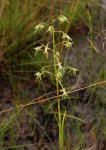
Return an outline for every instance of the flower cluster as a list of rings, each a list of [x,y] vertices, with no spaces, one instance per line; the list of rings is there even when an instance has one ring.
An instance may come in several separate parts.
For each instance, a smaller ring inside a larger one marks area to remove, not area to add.
[[[62,38],[64,41],[64,43],[65,47],[69,49],[70,48],[71,48],[73,43],[71,37],[70,39],[70,35],[69,37],[66,33],[63,32],[63,34]]]
[[[54,70],[54,74],[53,73],[48,71],[47,68],[51,67],[50,66],[46,67],[48,66],[43,67],[39,73],[38,71],[35,75],[37,80],[41,81],[42,80],[42,76],[45,76],[45,73],[47,73],[51,75],[54,75],[55,78],[58,82],[59,85],[60,83],[62,93],[62,97],[63,99],[67,99],[68,98],[68,94],[65,88],[62,83],[63,77],[65,73],[66,70],[68,70],[68,72],[72,72],[74,76],[75,74],[76,76],[76,73],[77,69],[70,67],[63,67],[62,65],[61,58],[60,54],[58,50],[58,46],[59,44],[63,44],[66,49],[67,47],[68,51],[72,46],[73,42],[69,35],[68,35],[62,31],[56,31],[53,25],[55,20],[56,20],[57,18],[61,25],[62,24],[65,22],[69,23],[68,22],[68,20],[65,16],[61,15],[60,16],[53,20],[52,25],[51,25],[47,28],[47,32],[52,36],[52,41],[48,42],[46,45],[42,44],[39,46],[35,48],[34,47],[35,53],[36,56],[39,52],[43,52],[43,53],[46,57],[48,60],[49,56],[49,51],[51,51],[53,55],[54,63],[54,65],[53,65],[55,69]],[[36,25],[35,29],[35,33],[43,30],[47,24],[46,24],[42,22],[38,25]],[[55,38],[54,34],[58,34],[58,33],[62,34],[61,38],[62,42],[58,43],[56,43],[55,39],[53,38]],[[53,44],[53,47],[50,47],[50,42],[52,46]]]

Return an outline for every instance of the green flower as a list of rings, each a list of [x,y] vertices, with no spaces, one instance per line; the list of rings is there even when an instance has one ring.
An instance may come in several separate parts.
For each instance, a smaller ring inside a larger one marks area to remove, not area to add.
[[[68,98],[68,94],[65,89],[66,88],[62,88],[62,93],[63,91],[62,98],[63,99],[67,99]]]
[[[67,49],[71,48],[73,43],[67,40],[66,40],[64,44],[66,48],[69,48]]]
[[[59,82],[61,83],[62,79],[63,76],[61,72],[58,71],[56,76],[57,76]]]
[[[78,69],[70,67],[67,68],[69,68],[69,72],[72,72],[75,77],[76,75],[76,71],[77,73]]]
[[[60,62],[58,65],[58,71],[61,72],[62,75],[64,75],[64,71],[65,73],[64,68],[61,64]]]
[[[43,50],[42,47],[43,49],[43,45],[39,46],[33,49],[35,50],[35,55],[39,53],[38,52]]]
[[[42,73],[38,72],[36,74],[36,79],[39,81],[43,80],[42,79]]]
[[[49,26],[48,30],[46,31],[49,32],[50,32],[51,36],[55,30],[53,26]]]
[[[48,49],[49,42],[45,47],[44,54],[45,54],[47,59],[48,59],[48,54],[49,56],[48,51],[49,47]]]
[[[63,32],[63,34],[62,38],[68,40],[72,41],[72,38],[71,40],[70,36]]]
[[[68,22],[68,20],[65,16],[61,15],[58,17],[58,18],[61,24],[62,23],[63,25],[64,22]]]
[[[74,76],[76,76],[76,72],[79,70],[75,68],[72,68],[72,72]]]
[[[62,79],[65,71],[64,70],[63,66],[62,66],[60,62],[58,65],[58,70],[57,75],[56,75],[60,83],[62,82]]]
[[[40,24],[36,25],[36,27],[34,27],[35,31],[34,33],[38,32],[44,29],[45,27],[45,23],[41,22]]]

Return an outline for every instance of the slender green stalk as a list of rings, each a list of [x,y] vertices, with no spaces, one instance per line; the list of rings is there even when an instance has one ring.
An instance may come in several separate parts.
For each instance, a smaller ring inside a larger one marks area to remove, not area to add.
[[[57,67],[56,59],[56,55],[55,46],[55,42],[54,35],[55,37],[55,33],[53,30],[53,36],[52,34],[53,38],[52,36],[53,40],[53,51],[54,65],[54,72],[56,76],[55,75],[56,79],[56,87],[57,93],[58,107],[58,119],[59,133],[59,138],[60,146],[60,150],[63,150],[63,138],[62,131],[63,133],[62,129],[61,124],[62,126],[61,119],[61,111],[60,104],[59,91],[59,83],[57,75],[57,69],[56,65]]]

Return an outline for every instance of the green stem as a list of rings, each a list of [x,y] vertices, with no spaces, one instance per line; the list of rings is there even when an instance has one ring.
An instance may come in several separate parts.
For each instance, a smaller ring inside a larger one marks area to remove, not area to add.
[[[57,75],[57,66],[56,59],[56,55],[55,46],[56,48],[54,36],[55,36],[55,31],[53,31],[53,36],[52,34],[53,38],[52,36],[53,40],[53,52],[54,66],[54,71],[56,78],[56,87],[57,93],[58,107],[58,119],[59,133],[59,138],[60,146],[60,150],[63,150],[63,134],[62,127],[61,114],[60,102],[59,93],[59,83]]]

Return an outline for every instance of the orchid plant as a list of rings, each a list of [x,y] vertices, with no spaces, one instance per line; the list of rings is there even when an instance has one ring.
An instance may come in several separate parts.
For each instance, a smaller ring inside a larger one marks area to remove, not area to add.
[[[49,53],[52,53],[53,59],[53,63],[54,71],[52,72],[50,72],[48,68],[52,66],[44,66],[39,72],[35,73],[36,78],[38,81],[42,81],[42,77],[47,75],[48,74],[53,75],[53,76],[55,79],[57,93],[58,109],[58,118],[59,134],[60,150],[63,150],[63,130],[64,120],[65,118],[66,112],[64,113],[65,115],[63,116],[61,115],[60,100],[60,96],[63,100],[68,98],[68,93],[63,85],[62,80],[67,69],[69,71],[67,72],[72,72],[74,76],[75,74],[76,76],[77,69],[69,66],[66,67],[62,66],[62,63],[60,53],[58,49],[59,44],[60,45],[63,45],[65,49],[70,50],[73,44],[73,42],[70,36],[64,32],[62,31],[57,31],[54,26],[54,24],[57,20],[60,24],[63,24],[65,22],[69,23],[67,18],[65,16],[61,15],[54,19],[52,19],[52,24],[48,26],[46,23],[42,22],[40,24],[36,25],[34,29],[35,30],[34,34],[35,33],[42,31],[46,28],[47,29],[47,33],[50,33],[50,35],[52,38],[53,39],[46,44],[47,45],[42,44],[39,46],[34,48],[35,52],[35,55],[38,55],[40,51],[41,52],[45,55],[46,59],[49,59]],[[61,36],[61,42],[57,43],[55,39],[56,35],[58,36],[59,33]],[[59,94],[59,91],[61,91],[62,95]],[[51,45],[52,43],[52,47],[51,49]]]

